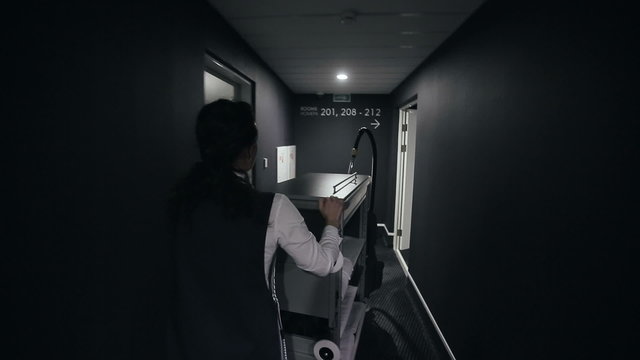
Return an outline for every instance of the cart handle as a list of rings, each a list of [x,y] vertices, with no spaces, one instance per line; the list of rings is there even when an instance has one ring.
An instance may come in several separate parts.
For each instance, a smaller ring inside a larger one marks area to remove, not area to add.
[[[333,194],[335,194],[341,190],[345,187],[352,183],[357,184],[357,177],[356,177],[358,173],[356,172],[355,172],[343,180],[333,186]],[[335,189],[345,182],[347,182],[346,184],[345,184],[338,189]],[[347,181],[352,178],[353,178],[353,180],[349,182],[348,182]]]

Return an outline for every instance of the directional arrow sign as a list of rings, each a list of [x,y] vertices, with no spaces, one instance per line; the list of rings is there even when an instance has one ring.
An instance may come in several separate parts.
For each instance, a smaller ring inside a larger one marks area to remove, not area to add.
[[[376,119],[374,119],[375,122],[374,123],[370,123],[370,125],[374,126],[374,129],[378,129],[376,128],[380,126],[380,122]]]

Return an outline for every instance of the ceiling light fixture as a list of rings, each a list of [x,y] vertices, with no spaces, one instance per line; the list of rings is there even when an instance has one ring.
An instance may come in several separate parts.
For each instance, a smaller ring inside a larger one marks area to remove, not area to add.
[[[338,80],[344,80],[348,79],[348,76],[346,74],[342,73],[341,73],[336,76]]]

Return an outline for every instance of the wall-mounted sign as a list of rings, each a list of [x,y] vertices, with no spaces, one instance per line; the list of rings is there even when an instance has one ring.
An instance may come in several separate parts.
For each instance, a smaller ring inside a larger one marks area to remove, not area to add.
[[[333,102],[351,102],[351,95],[349,94],[333,94]]]
[[[370,117],[381,117],[382,113],[381,108],[371,108],[349,107],[342,107],[338,108],[330,107],[304,106],[300,106],[300,116],[319,116],[323,117],[327,116],[336,117],[355,117],[359,116]]]
[[[376,130],[381,125],[380,121],[382,114],[382,108],[365,107],[365,108],[348,105],[353,107],[330,107],[308,106],[300,106],[299,111],[300,109],[299,115],[305,117],[318,117],[322,118],[326,117],[347,118],[360,118],[364,117]]]
[[[296,148],[295,144],[290,146],[281,146],[277,147],[277,181],[278,183],[292,179],[296,177]]]

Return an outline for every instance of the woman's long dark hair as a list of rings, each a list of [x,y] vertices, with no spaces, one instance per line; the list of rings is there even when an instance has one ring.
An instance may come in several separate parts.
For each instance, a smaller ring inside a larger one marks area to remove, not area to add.
[[[171,193],[169,206],[172,219],[175,225],[182,217],[188,217],[203,200],[211,200],[218,203],[223,207],[225,214],[231,217],[236,217],[250,214],[253,189],[247,181],[236,175],[237,170],[233,168],[233,163],[241,152],[255,144],[257,140],[257,132],[251,106],[244,102],[237,102],[221,99],[206,105],[199,112],[196,125],[196,137],[201,158],[191,169],[186,177],[179,181]]]

